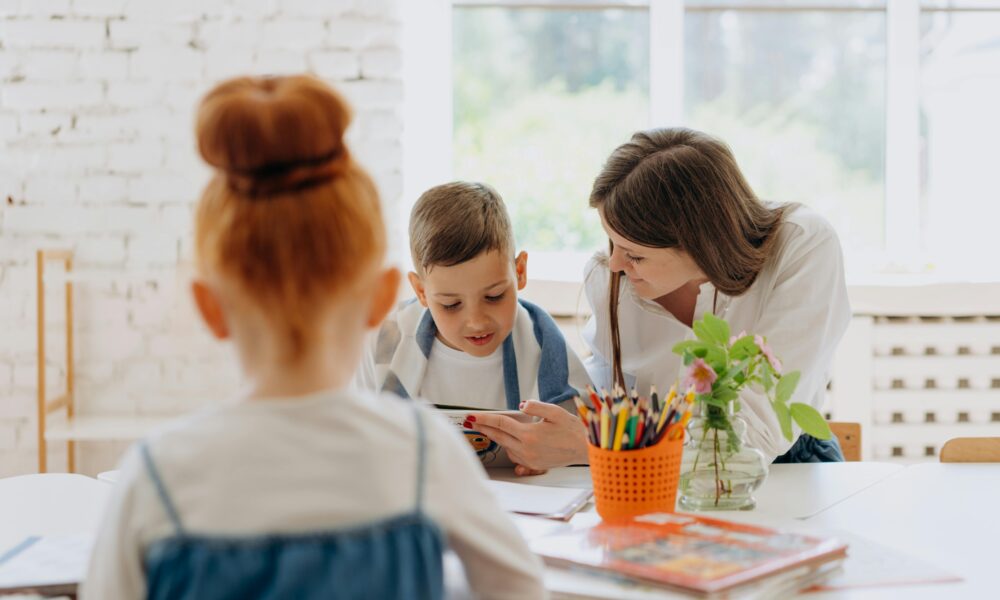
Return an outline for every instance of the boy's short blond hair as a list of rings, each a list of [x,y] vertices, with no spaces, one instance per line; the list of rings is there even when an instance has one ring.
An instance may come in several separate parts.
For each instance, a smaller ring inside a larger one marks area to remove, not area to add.
[[[495,189],[483,183],[456,181],[431,188],[421,195],[412,209],[409,226],[410,246],[414,267],[421,276],[432,266],[452,266],[471,260],[484,252],[496,251],[513,259],[514,249],[513,231],[507,211],[502,199]]]

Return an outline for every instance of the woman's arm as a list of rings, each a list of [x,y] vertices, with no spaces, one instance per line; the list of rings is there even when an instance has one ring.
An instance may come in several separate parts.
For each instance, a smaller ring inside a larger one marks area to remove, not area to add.
[[[610,330],[609,325],[608,290],[610,275],[606,257],[599,253],[589,260],[585,268],[584,291],[592,311],[583,331],[583,338],[592,355],[583,362],[596,388],[611,389],[613,379],[610,356],[611,352]]]
[[[773,286],[754,328],[754,333],[763,335],[783,364],[783,372],[800,371],[802,377],[791,401],[809,404],[818,410],[822,409],[829,372],[835,351],[849,323],[850,313],[840,244],[831,226],[817,216],[808,231],[796,224],[788,223],[784,226],[798,228],[780,251],[778,267]],[[784,438],[773,410],[764,396],[747,390],[740,396],[748,422],[750,443],[763,451],[769,460],[786,452],[792,443]]]

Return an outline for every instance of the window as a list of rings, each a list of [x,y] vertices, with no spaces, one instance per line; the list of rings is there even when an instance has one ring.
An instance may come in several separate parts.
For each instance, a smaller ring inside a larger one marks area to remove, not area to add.
[[[649,25],[646,11],[615,9],[509,8],[456,6],[453,13],[453,90],[454,122],[453,171],[455,179],[482,180],[495,186],[507,203],[520,246],[535,251],[588,251],[600,246],[605,240],[596,211],[587,209],[590,187],[607,154],[633,132],[648,126]]]
[[[685,123],[726,140],[753,188],[762,199],[783,202],[803,202],[825,215],[839,231],[843,247],[866,253],[882,250],[884,244],[885,58],[885,13],[881,11],[850,11],[719,9],[689,10],[685,18]]]
[[[1000,221],[1000,198],[995,175],[1000,156],[996,141],[1000,138],[1000,120],[996,117],[1000,102],[1000,6],[994,6],[995,10],[926,10],[920,18],[920,76],[921,202],[925,217],[923,227],[930,256],[946,270],[974,275],[984,262],[997,263],[996,229]]]
[[[586,208],[590,187],[605,158],[636,129],[681,124],[713,133],[731,145],[753,188],[766,200],[803,202],[824,214],[839,231],[852,281],[887,273],[930,274],[932,278],[1000,279],[1000,261],[982,259],[995,256],[994,230],[1000,219],[1000,194],[989,178],[1000,159],[994,140],[1000,137],[994,106],[1000,106],[1000,0],[514,0],[432,0],[449,6],[451,28],[449,54],[436,57],[450,67],[450,97],[442,100],[452,126],[440,154],[451,177],[484,180],[495,185],[509,204],[521,246],[539,255],[555,251],[580,253],[553,261],[560,278],[579,278],[583,257],[605,244],[596,214]]]

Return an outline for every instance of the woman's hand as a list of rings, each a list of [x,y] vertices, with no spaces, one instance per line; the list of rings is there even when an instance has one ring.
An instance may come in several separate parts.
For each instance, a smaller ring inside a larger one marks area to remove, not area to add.
[[[475,428],[505,448],[512,461],[517,465],[515,472],[519,476],[542,474],[546,469],[574,464],[584,464],[588,463],[586,430],[577,416],[556,405],[531,400],[521,403],[520,410],[525,414],[541,418],[533,423],[522,423],[508,416],[485,413],[470,413],[469,420]]]

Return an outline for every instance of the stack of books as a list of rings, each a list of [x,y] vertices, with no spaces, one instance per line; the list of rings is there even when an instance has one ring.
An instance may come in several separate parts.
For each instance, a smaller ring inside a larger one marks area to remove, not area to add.
[[[550,565],[600,573],[612,578],[630,580],[644,587],[658,587],[702,597],[751,598],[773,598],[821,583],[840,570],[848,546],[834,538],[819,537],[714,519],[695,515],[674,513],[645,515],[623,523],[602,523],[594,526],[542,536],[531,542],[532,549]]]

